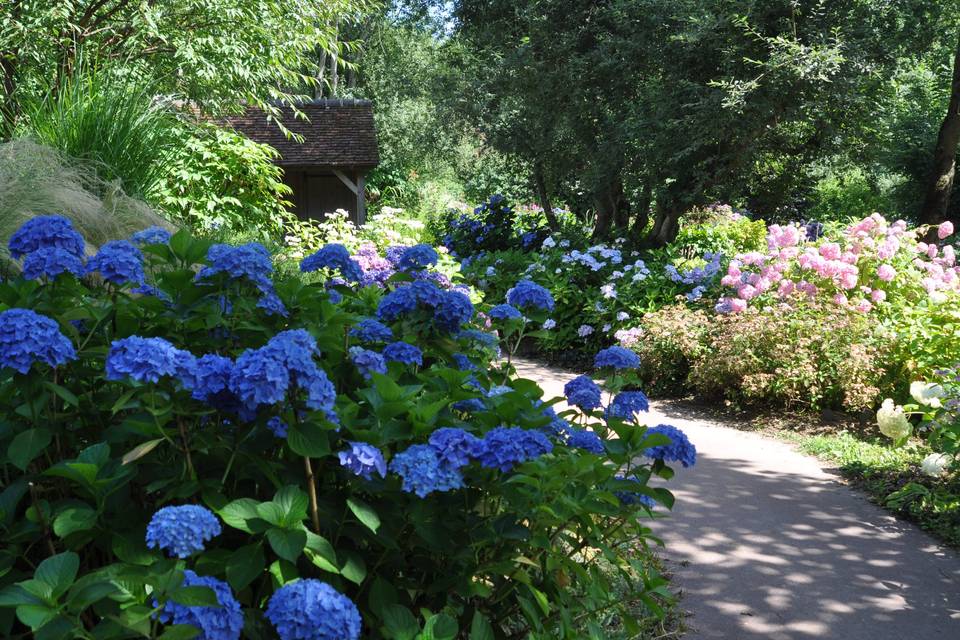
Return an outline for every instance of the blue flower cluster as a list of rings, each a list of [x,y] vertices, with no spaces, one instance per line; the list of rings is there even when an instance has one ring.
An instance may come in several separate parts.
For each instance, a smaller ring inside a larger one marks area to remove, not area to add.
[[[457,332],[462,324],[470,320],[475,312],[468,296],[455,289],[443,291],[430,281],[418,281],[402,286],[384,296],[378,305],[377,315],[381,320],[392,322],[422,307],[433,310],[435,324],[441,330],[449,332]]]
[[[519,309],[524,310],[532,308],[547,311],[553,311],[555,304],[554,299],[549,291],[543,287],[534,283],[530,280],[525,279],[520,281],[512,288],[508,290],[506,297],[508,303]]]
[[[438,429],[431,434],[428,443],[435,451],[441,463],[455,469],[460,469],[479,457],[482,453],[484,448],[483,441],[463,429],[446,427]]]
[[[390,463],[390,470],[402,477],[402,490],[410,493],[414,493],[422,499],[434,491],[443,492],[463,487],[463,478],[458,469],[443,463],[435,449],[429,445],[424,444],[411,446],[404,451],[394,456]]]
[[[394,336],[393,332],[389,327],[374,319],[367,318],[360,321],[353,327],[349,330],[349,335],[357,338],[362,342],[368,343],[387,342],[393,340]]]
[[[582,449],[598,455],[605,453],[605,447],[602,439],[594,432],[590,430],[571,427],[566,430],[566,444],[571,447]]]
[[[542,432],[534,430],[526,430],[521,428],[499,427],[488,432],[483,439],[483,450],[478,460],[482,466],[499,470],[505,472],[512,470],[516,465],[548,453],[552,451],[553,445]]]
[[[378,304],[377,315],[380,319],[390,322],[394,321],[405,315],[414,311],[418,305],[418,301],[416,293],[412,286],[403,286],[392,291],[383,297]]]
[[[156,548],[167,552],[170,557],[186,558],[205,549],[205,543],[222,532],[221,524],[215,515],[204,507],[196,505],[165,506],[155,512],[146,528],[146,543],[148,548]]]
[[[276,438],[286,438],[288,434],[288,426],[281,418],[274,416],[267,421],[266,426]]]
[[[101,246],[98,252],[87,262],[86,269],[87,274],[99,272],[103,279],[116,285],[133,284],[142,284],[145,279],[143,254],[138,247],[126,240],[109,241]]]
[[[383,357],[388,361],[399,362],[404,364],[421,366],[423,363],[423,355],[421,350],[417,347],[406,342],[399,341],[387,345],[383,351]]]
[[[601,389],[593,380],[589,375],[581,375],[566,383],[564,387],[564,393],[567,400],[568,404],[578,407],[582,410],[589,411],[600,407],[602,400],[602,393]]]
[[[219,606],[187,606],[169,599],[157,615],[158,619],[165,624],[184,625],[192,625],[200,631],[199,639],[206,640],[236,640],[240,638],[244,622],[242,609],[227,583],[210,576],[199,576],[193,571],[186,569],[181,587],[207,587],[215,593]]]
[[[427,267],[437,264],[438,260],[438,255],[434,248],[428,244],[419,244],[405,249],[400,256],[396,264],[398,268],[404,271],[412,271],[425,269]]]
[[[80,258],[84,255],[85,243],[83,237],[75,230],[71,221],[61,215],[36,216],[27,221],[9,237],[8,246],[11,255],[14,259],[18,259],[41,248],[59,248]]]
[[[387,367],[383,355],[373,351],[354,346],[349,349],[350,358],[361,374],[366,380],[370,380],[373,373],[383,374],[387,374]]]
[[[618,346],[613,346],[602,350],[596,354],[594,362],[595,367],[599,369],[605,368],[622,369],[637,369],[640,365],[640,360],[638,355],[634,352],[628,349]]]
[[[682,431],[671,425],[661,424],[647,429],[646,435],[658,434],[667,436],[671,440],[670,444],[651,447],[644,452],[644,456],[655,459],[680,462],[684,468],[696,465],[696,448]]]
[[[133,243],[140,245],[153,245],[151,244],[161,245],[169,243],[172,236],[171,232],[163,228],[156,226],[152,226],[144,229],[133,234],[130,239]]]
[[[224,274],[233,280],[246,279],[254,285],[261,295],[257,305],[269,315],[287,316],[287,310],[275,291],[271,278],[273,267],[269,252],[261,243],[253,242],[238,246],[215,244],[208,249],[207,260],[209,266],[204,267],[197,275],[197,280],[207,280],[219,274]]]
[[[374,472],[378,473],[381,477],[385,477],[387,469],[385,460],[381,451],[369,443],[359,442],[348,442],[351,448],[337,453],[341,465],[349,470],[354,474],[370,481]]]
[[[648,399],[644,393],[640,391],[625,391],[618,394],[613,400],[607,408],[605,413],[607,417],[617,417],[628,421],[635,419],[636,414],[649,411],[649,403]]]
[[[27,309],[12,308],[0,313],[0,366],[11,368],[22,374],[27,374],[34,363],[40,361],[53,368],[76,359],[76,352],[70,340],[60,332],[59,326],[54,320]]]
[[[43,247],[25,255],[22,266],[22,274],[25,279],[32,280],[42,278],[53,279],[64,273],[70,273],[77,277],[82,277],[84,273],[84,264],[80,257],[59,247]]]
[[[146,338],[134,336],[113,341],[106,359],[106,379],[115,381],[129,378],[141,382],[157,383],[162,377],[177,377],[191,379],[196,360],[190,353],[175,347],[165,339],[156,337]]]
[[[468,296],[456,290],[442,292],[442,298],[436,307],[434,319],[439,329],[453,333],[459,331],[461,325],[469,321],[473,317],[474,308]]]
[[[500,304],[491,308],[488,313],[491,318],[503,320],[518,319],[522,317],[521,312],[510,304]]]
[[[363,278],[363,272],[360,266],[351,256],[348,250],[342,244],[332,243],[326,245],[313,254],[303,259],[299,268],[304,273],[317,271],[323,268],[338,271],[347,281],[358,282]]]
[[[454,353],[452,357],[458,369],[462,371],[474,371],[478,370],[478,366],[471,361],[464,353]]]
[[[655,508],[656,502],[649,496],[635,491],[625,490],[618,490],[613,493],[623,505],[627,506],[639,504],[646,507],[651,510]],[[639,480],[633,475],[625,477],[617,474],[616,479],[630,482],[639,485]]]
[[[352,601],[329,585],[316,579],[301,579],[282,586],[272,595],[265,611],[265,616],[274,625],[280,640],[356,640],[360,638],[362,623],[358,609]]]

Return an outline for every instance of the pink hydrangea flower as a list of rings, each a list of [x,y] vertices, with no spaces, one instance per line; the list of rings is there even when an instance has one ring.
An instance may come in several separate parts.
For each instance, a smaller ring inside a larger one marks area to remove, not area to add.
[[[950,221],[945,221],[938,226],[937,233],[938,238],[942,240],[948,237],[954,233],[954,224]]]
[[[877,275],[881,280],[885,282],[889,282],[893,280],[897,275],[895,269],[891,265],[887,264],[882,264],[877,270]]]
[[[886,292],[881,289],[875,289],[870,293],[871,299],[874,303],[878,303],[883,302],[886,298]]]
[[[856,310],[863,313],[867,313],[872,310],[873,306],[870,301],[863,299],[858,302],[856,306]]]
[[[841,248],[839,244],[831,242],[828,242],[820,245],[819,250],[820,255],[829,260],[835,260],[840,258],[841,252]]]
[[[836,293],[833,297],[834,303],[838,305],[843,306],[847,305],[848,301],[847,297],[841,293]]]

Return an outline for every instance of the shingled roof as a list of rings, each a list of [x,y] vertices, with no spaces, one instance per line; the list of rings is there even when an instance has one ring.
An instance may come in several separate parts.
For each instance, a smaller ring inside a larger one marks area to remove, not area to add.
[[[284,134],[274,121],[268,121],[264,112],[256,108],[248,108],[243,114],[225,118],[226,123],[256,142],[268,144],[281,153],[277,163],[282,166],[293,166],[374,167],[379,164],[379,158],[372,104],[369,100],[325,99],[299,104],[298,109],[308,118],[295,117],[292,107],[281,107],[280,120],[285,127],[303,137],[302,143]]]

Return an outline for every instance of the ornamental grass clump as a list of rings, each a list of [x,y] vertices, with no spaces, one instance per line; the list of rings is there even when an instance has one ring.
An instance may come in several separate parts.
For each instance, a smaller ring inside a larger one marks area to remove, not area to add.
[[[547,299],[535,289],[520,302],[524,316],[481,317],[462,291],[411,277],[432,261],[427,250],[406,254],[408,271],[374,284],[351,280],[354,257],[334,248],[306,261],[308,276],[275,269],[271,254],[260,244],[234,246],[148,229],[88,260],[83,271],[49,268],[39,278],[13,277],[0,283],[0,470],[5,481],[0,497],[0,532],[5,544],[0,582],[0,636],[51,638],[263,638],[337,640],[486,636],[584,637],[586,621],[597,611],[613,611],[626,627],[659,613],[664,581],[642,550],[651,538],[651,511],[671,508],[669,463],[691,464],[693,450],[679,432],[644,428],[634,358],[610,351],[597,364],[618,368],[603,385],[582,379],[583,405],[556,413],[533,382],[516,378],[510,366],[495,362],[499,338],[489,330],[542,322]],[[84,261],[84,239],[60,219],[39,219],[15,234],[10,249],[22,262],[37,254],[62,252]]]

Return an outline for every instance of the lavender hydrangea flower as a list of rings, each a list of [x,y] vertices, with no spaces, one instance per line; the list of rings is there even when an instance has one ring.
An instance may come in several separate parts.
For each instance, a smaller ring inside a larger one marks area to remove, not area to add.
[[[348,442],[350,448],[338,453],[340,464],[356,475],[370,481],[374,472],[378,473],[381,477],[385,477],[387,469],[385,460],[381,451],[369,443],[359,442]]]
[[[613,346],[602,350],[596,354],[594,364],[596,368],[633,369],[640,367],[640,360],[638,355],[634,352],[628,349],[617,346]]]
[[[103,279],[116,285],[131,284],[142,284],[145,280],[143,255],[138,247],[126,240],[109,241],[101,246],[97,254],[88,260],[85,271],[89,274],[99,272]]]
[[[507,291],[507,302],[517,308],[523,310],[531,308],[547,311],[552,311],[555,305],[553,297],[548,290],[541,286],[536,284],[530,280],[520,280],[513,288]]]
[[[346,279],[352,282],[360,282],[363,277],[363,272],[360,266],[350,255],[349,251],[342,244],[332,243],[326,245],[313,254],[303,259],[300,266],[302,272],[313,272],[325,268],[337,271]]]
[[[196,505],[166,506],[155,512],[146,530],[146,543],[148,548],[156,548],[167,552],[170,557],[186,558],[193,554],[204,550],[205,543],[222,532],[221,524],[215,515],[204,507]]]
[[[159,245],[168,244],[172,236],[171,232],[161,227],[156,226],[152,226],[144,229],[133,234],[130,239],[133,243],[140,245],[149,245],[154,244]]]
[[[51,367],[56,367],[77,358],[76,352],[70,340],[60,332],[59,326],[54,320],[27,309],[12,308],[0,313],[0,367],[9,367],[22,374],[27,374],[34,363],[40,361]]]
[[[594,382],[590,376],[582,375],[566,383],[564,387],[564,393],[570,405],[576,406],[585,411],[589,411],[598,408],[601,404],[602,391],[600,387]]]
[[[431,434],[428,443],[433,448],[442,464],[454,469],[459,469],[480,456],[483,451],[483,442],[471,433],[459,428],[446,427],[438,429]]]
[[[503,320],[518,319],[522,317],[521,312],[510,304],[499,304],[489,310],[488,314],[491,318]]]
[[[376,352],[358,347],[351,347],[349,350],[350,358],[365,379],[370,381],[373,373],[386,374],[387,370],[386,363],[382,355]]]
[[[362,626],[359,610],[352,601],[329,585],[317,579],[300,579],[283,586],[272,595],[265,611],[265,616],[274,626],[281,640],[359,640]]]
[[[428,244],[419,244],[405,249],[397,262],[398,268],[405,271],[419,270],[437,264],[438,260],[438,256],[433,247]]]
[[[81,258],[84,254],[85,244],[83,237],[75,230],[71,221],[60,215],[36,216],[27,221],[12,234],[8,242],[8,247],[11,255],[14,259],[18,259],[25,255],[42,248],[59,248]]]
[[[421,350],[415,346],[405,342],[399,341],[387,345],[383,351],[383,357],[388,361],[400,362],[404,364],[421,366],[423,363],[423,355]]]
[[[696,448],[682,431],[671,425],[661,424],[647,429],[646,435],[660,434],[670,438],[670,444],[651,447],[645,450],[644,455],[649,458],[667,461],[676,461],[681,463],[683,467],[690,467],[696,464]]]
[[[70,252],[58,247],[43,247],[26,255],[23,261],[22,274],[25,279],[31,280],[43,278],[53,279],[64,273],[70,273],[77,277],[82,277],[84,273],[84,266],[81,258]]]
[[[362,320],[349,330],[349,335],[357,338],[362,342],[368,343],[387,342],[393,340],[394,336],[393,332],[389,327],[374,319],[367,318]]]
[[[198,576],[194,571],[186,569],[181,587],[207,587],[215,593],[219,606],[190,606],[181,604],[173,600],[168,600],[158,614],[158,619],[165,624],[190,625],[200,630],[199,640],[239,640],[243,627],[243,615],[241,607],[227,583],[211,576]]]
[[[483,450],[479,457],[480,465],[505,472],[512,470],[516,465],[548,453],[553,450],[553,445],[541,431],[527,430],[521,428],[499,427],[488,432],[483,439]]]
[[[402,477],[402,490],[409,493],[414,493],[422,499],[434,491],[445,492],[463,487],[463,478],[459,471],[443,463],[434,448],[429,445],[414,445],[393,457],[389,466],[390,470]]]

